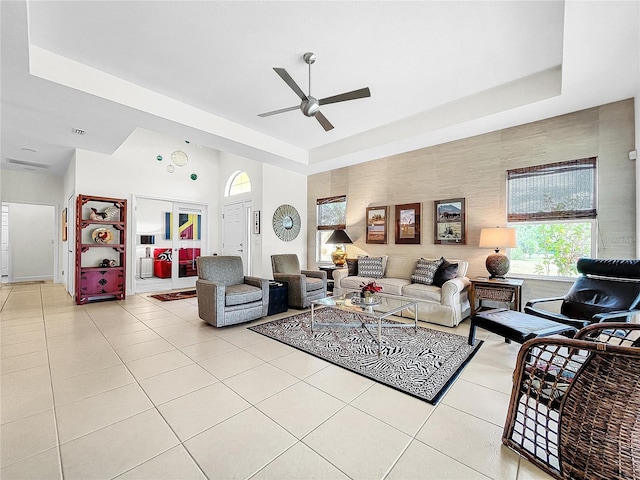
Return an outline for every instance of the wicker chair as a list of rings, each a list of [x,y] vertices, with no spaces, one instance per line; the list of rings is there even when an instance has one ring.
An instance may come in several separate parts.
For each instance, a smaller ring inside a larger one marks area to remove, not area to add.
[[[558,479],[640,480],[640,324],[616,322],[594,324],[581,329],[573,339],[558,336],[532,339],[522,346],[514,373],[514,382],[509,409],[503,435],[503,443],[528,459],[540,468]]]

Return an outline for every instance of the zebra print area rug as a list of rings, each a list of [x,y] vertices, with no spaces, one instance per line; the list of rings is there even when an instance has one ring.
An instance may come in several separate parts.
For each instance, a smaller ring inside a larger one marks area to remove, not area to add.
[[[383,328],[381,354],[378,358],[378,348],[370,333],[363,327],[317,327],[311,333],[310,325],[311,313],[307,312],[251,327],[249,329],[401,391],[433,404],[437,403],[481,345],[481,340],[474,346],[467,345],[467,337],[422,327],[416,332],[411,328]],[[316,310],[317,321],[351,323],[358,322],[361,315],[329,308]],[[395,321],[386,319],[387,324]]]

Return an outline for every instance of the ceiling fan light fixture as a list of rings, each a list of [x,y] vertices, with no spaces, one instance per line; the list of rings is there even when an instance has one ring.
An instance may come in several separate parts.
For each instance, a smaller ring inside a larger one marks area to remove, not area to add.
[[[307,52],[303,55],[303,59],[309,66],[309,91],[306,95],[285,69],[280,67],[274,67],[273,69],[301,100],[299,107],[303,114],[308,117],[314,117],[326,131],[331,131],[334,127],[331,123],[320,111],[320,106],[329,104],[370,97],[370,91],[368,87],[324,98],[319,100],[311,96],[311,65],[316,61],[316,55],[311,52]],[[298,107],[294,106],[259,114],[258,116],[262,117],[266,117],[295,110]]]

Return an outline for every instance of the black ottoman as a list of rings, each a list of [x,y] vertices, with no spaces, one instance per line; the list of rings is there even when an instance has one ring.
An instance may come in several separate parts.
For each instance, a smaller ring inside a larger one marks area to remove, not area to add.
[[[469,345],[475,345],[475,331],[476,327],[480,327],[491,332],[504,337],[506,342],[514,341],[521,344],[528,340],[533,338],[559,334],[569,337],[573,337],[577,331],[577,329],[568,325],[527,314],[511,310],[503,309],[495,309],[478,312],[471,320],[471,324],[468,341]]]
[[[269,302],[267,315],[272,315],[285,312],[288,310],[288,286],[286,282],[280,283],[274,282],[269,284]]]

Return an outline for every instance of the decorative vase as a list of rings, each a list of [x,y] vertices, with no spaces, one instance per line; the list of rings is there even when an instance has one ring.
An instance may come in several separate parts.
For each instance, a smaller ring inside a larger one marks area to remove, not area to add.
[[[364,303],[367,304],[371,304],[376,303],[377,298],[376,298],[375,294],[365,294],[363,300]]]

